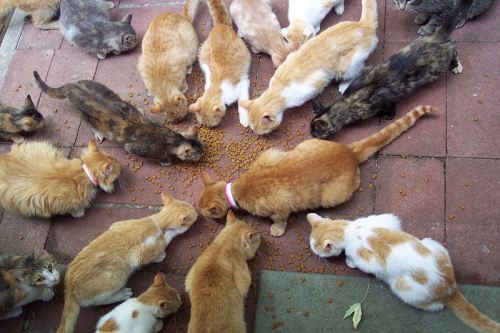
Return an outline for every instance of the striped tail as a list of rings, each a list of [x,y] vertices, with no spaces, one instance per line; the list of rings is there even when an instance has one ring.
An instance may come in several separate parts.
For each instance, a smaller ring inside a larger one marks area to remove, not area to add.
[[[199,5],[203,0],[187,0],[183,8],[183,13],[182,13],[186,18],[192,22],[193,22],[196,15],[197,9]]]
[[[59,88],[53,88],[49,86],[42,80],[37,71],[34,71],[33,74],[37,83],[39,87],[42,91],[43,92],[54,98],[63,99],[67,97],[66,92],[66,85],[63,86]]]
[[[362,12],[360,22],[374,27],[376,29],[378,25],[377,0],[362,0]]]
[[[232,22],[226,7],[222,0],[208,0],[208,4],[210,12],[211,15],[214,22],[214,26],[216,24],[222,24],[231,26]]]
[[[399,119],[373,135],[349,145],[349,147],[353,152],[360,163],[364,162],[395,139],[404,132],[413,126],[419,118],[426,114],[438,112],[438,108],[431,106],[419,106],[409,112]]]

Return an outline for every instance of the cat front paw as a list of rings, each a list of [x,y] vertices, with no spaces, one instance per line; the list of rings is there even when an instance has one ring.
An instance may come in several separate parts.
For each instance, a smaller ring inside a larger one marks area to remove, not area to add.
[[[164,252],[162,252],[158,257],[153,260],[153,263],[161,263],[166,257],[166,253]]]
[[[422,25],[428,22],[430,16],[424,13],[420,13],[415,17],[414,22],[415,24]]]
[[[428,25],[426,25],[419,28],[418,33],[421,36],[427,36],[432,34],[435,30],[434,28]]]
[[[283,236],[286,230],[286,222],[285,224],[279,223],[274,223],[270,228],[271,235],[275,237],[279,237]]]
[[[455,74],[457,75],[462,73],[463,71],[463,67],[460,61],[459,61],[456,67],[452,68],[451,71]]]
[[[83,217],[85,215],[85,211],[82,207],[81,209],[78,209],[71,212],[70,213],[73,217],[78,218]]]
[[[345,12],[344,11],[345,8],[343,3],[335,7],[335,13],[340,16],[341,15]]]
[[[347,266],[353,269],[357,268],[356,267],[356,266],[352,260],[353,259],[351,259],[348,257],[346,257],[346,262]]]
[[[46,288],[43,292],[41,299],[44,301],[50,301],[55,295],[55,293],[53,289],[51,288]]]

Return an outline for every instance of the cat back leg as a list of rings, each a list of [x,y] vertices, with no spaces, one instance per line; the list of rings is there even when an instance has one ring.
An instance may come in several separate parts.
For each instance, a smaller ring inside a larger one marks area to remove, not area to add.
[[[429,20],[430,18],[430,14],[426,13],[420,13],[415,17],[414,22],[415,24],[422,25],[426,24]]]
[[[21,315],[23,311],[22,308],[23,307],[15,307],[13,308],[8,310],[0,315],[0,320],[17,317]]]
[[[483,13],[488,10],[493,3],[493,0],[475,0],[477,1],[473,1],[467,12],[467,17],[466,15],[467,21],[468,21]]]
[[[287,222],[289,214],[273,214],[270,218],[272,219],[273,223],[271,227],[270,226],[270,231],[272,236],[277,237],[283,236],[286,230],[287,224]]]
[[[43,9],[45,10],[38,10],[33,12],[31,18],[34,26],[39,29],[46,30],[55,30],[59,29],[59,25],[58,21],[51,22],[54,17],[56,14],[56,12],[52,10]]]
[[[155,332],[160,332],[162,330],[163,326],[163,321],[161,320],[157,320],[154,327],[154,332],[157,333]]]
[[[102,298],[98,296],[92,301],[88,302],[84,302],[90,305],[95,305],[93,306],[111,304],[119,302],[124,301],[130,298],[133,294],[131,289],[125,287],[112,294],[108,297]]]
[[[75,210],[70,212],[70,213],[73,217],[78,218],[83,217],[85,214],[85,209],[83,208],[82,208]]]
[[[428,23],[425,25],[419,28],[418,33],[422,36],[426,36],[432,34],[437,28],[443,24],[446,18],[446,16],[445,12],[441,12],[441,13],[431,15]]]

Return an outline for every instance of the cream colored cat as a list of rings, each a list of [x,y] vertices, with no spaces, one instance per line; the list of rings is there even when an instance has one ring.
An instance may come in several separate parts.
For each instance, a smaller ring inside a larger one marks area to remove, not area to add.
[[[401,230],[399,218],[391,214],[375,215],[353,221],[333,220],[311,213],[306,216],[312,227],[310,239],[310,246],[313,252],[321,257],[337,256],[345,251],[347,265],[352,268],[358,268],[364,272],[372,274],[387,283],[393,292],[404,302],[423,310],[433,312],[442,310],[445,306],[449,307],[463,322],[479,332],[500,332],[500,325],[479,312],[473,305],[469,303],[458,289],[451,260],[445,247],[439,243],[429,238],[421,240]]]
[[[0,21],[10,13],[14,8],[18,8],[24,11],[30,15],[34,26],[40,29],[44,29],[48,30],[55,29],[53,30],[59,29],[58,22],[51,22],[58,14],[61,0],[0,0]]]
[[[186,73],[190,73],[198,51],[199,43],[198,36],[192,24],[199,4],[201,0],[186,0],[182,14],[172,13],[164,13],[156,17],[150,24],[144,36],[142,43],[142,54],[139,60],[138,69],[150,94],[154,96],[154,106],[150,109],[152,113],[165,113],[167,120],[172,122],[179,121],[187,115],[188,107],[188,102],[184,94],[188,88],[186,81]]]
[[[307,42],[297,51],[289,55],[285,62],[277,69],[270,82],[268,89],[258,98],[250,101],[242,99],[239,102],[239,118],[242,125],[250,128],[259,135],[270,133],[278,127],[282,121],[283,113],[286,109],[299,106],[317,95],[333,80],[342,81],[338,88],[343,93],[352,80],[358,76],[364,65],[365,61],[375,48],[378,41],[376,34],[377,24],[377,0],[362,0],[363,6],[360,22],[344,21],[329,28]]]
[[[245,44],[233,30],[231,19],[222,0],[208,0],[208,5],[213,19],[214,25],[207,39],[201,47],[199,59],[200,66],[205,76],[205,92],[195,103],[189,106],[189,111],[195,114],[197,120],[200,124],[211,127],[217,126],[225,115],[226,107],[240,99],[248,99],[250,82],[248,75],[250,64],[250,54]]]
[[[177,200],[165,194],[161,194],[164,206],[160,212],[144,218],[117,222],[111,225],[109,229],[86,246],[69,265],[65,278],[65,299],[64,308],[58,333],[71,333],[74,329],[81,306],[82,307],[110,304],[123,301],[131,297],[132,293],[130,289],[125,287],[127,280],[131,274],[142,266],[152,263],[159,263],[166,258],[165,249],[174,237],[187,231],[197,218],[196,210],[189,203]]]

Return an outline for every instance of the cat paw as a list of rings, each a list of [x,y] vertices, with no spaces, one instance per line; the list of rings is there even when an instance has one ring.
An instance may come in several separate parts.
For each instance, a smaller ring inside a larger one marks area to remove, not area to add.
[[[434,32],[435,28],[434,30],[433,28],[426,25],[419,28],[418,33],[421,36],[426,36],[430,35]]]
[[[286,230],[286,224],[282,224],[274,223],[270,228],[271,235],[275,237],[279,237],[283,236]]]
[[[160,165],[164,167],[168,167],[172,165],[172,162],[170,161],[162,161],[161,160]]]
[[[456,74],[457,75],[462,73],[463,71],[463,67],[460,61],[459,61],[456,67],[455,67],[451,69],[452,73]]]
[[[428,22],[429,18],[430,17],[426,14],[423,13],[419,14],[415,17],[414,22],[415,24],[422,25]]]
[[[467,22],[469,20],[465,19],[463,19],[456,25],[455,29],[459,29],[463,27]]]
[[[351,81],[347,81],[340,83],[338,87],[339,92],[342,94],[344,94],[344,93],[347,89],[351,83]]]
[[[162,252],[159,256],[152,261],[154,263],[161,263],[166,257],[166,253],[164,252]]]
[[[259,53],[259,49],[258,51],[254,46],[251,46],[251,49],[254,54],[258,54]]]
[[[192,72],[193,67],[194,66],[191,65],[187,66],[186,71],[187,74],[191,74]]]
[[[346,258],[346,263],[349,268],[355,269],[356,267],[356,266],[352,261],[350,258]]]
[[[43,293],[41,300],[46,301],[50,301],[55,295],[55,293],[53,289],[51,288],[46,288]]]
[[[335,13],[338,15],[342,15],[344,12],[344,4],[342,4],[335,7]]]
[[[120,301],[122,300],[126,300],[132,297],[133,293],[131,289],[127,287],[124,287],[114,294],[113,296]]]
[[[85,211],[82,207],[81,209],[75,210],[71,212],[70,211],[71,216],[76,217],[74,218],[79,218],[84,216],[85,215]]]
[[[110,1],[106,1],[106,5],[108,9],[112,9],[115,8],[115,4],[114,3]]]

